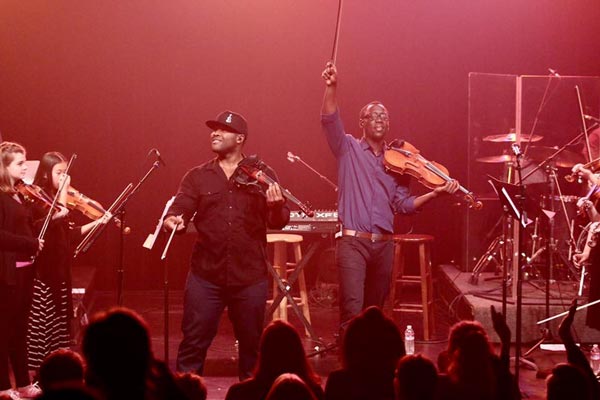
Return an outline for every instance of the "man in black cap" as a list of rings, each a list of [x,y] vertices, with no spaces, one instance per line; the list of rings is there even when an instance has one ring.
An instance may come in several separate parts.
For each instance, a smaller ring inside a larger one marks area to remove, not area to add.
[[[216,334],[221,314],[226,306],[239,344],[239,377],[244,379],[250,376],[256,361],[260,336],[262,331],[268,290],[266,255],[266,228],[281,229],[289,220],[289,209],[286,205],[279,186],[275,183],[262,191],[255,185],[244,185],[244,179],[235,179],[243,173],[239,167],[248,161],[242,152],[248,133],[246,120],[238,113],[226,111],[205,124],[212,130],[210,137],[212,151],[217,154],[216,158],[188,171],[181,182],[175,201],[168,212],[163,225],[168,231],[185,229],[192,216],[196,214],[193,222],[198,234],[191,258],[191,269],[187,279],[184,300],[184,312],[182,324],[183,339],[179,347],[176,366],[178,371],[202,373],[207,350]],[[267,167],[265,172],[276,180],[276,174]]]

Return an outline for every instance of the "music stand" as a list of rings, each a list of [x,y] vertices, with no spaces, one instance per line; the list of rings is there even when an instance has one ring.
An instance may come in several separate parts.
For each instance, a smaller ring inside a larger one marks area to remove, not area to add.
[[[169,283],[168,276],[167,253],[176,230],[176,227],[171,233],[168,239],[161,256],[161,261],[163,269],[163,323],[164,345],[164,360],[168,365],[169,359]],[[175,196],[172,196],[166,203],[160,218],[156,227],[154,233],[149,234],[143,245],[143,247],[151,251],[162,229],[164,219],[169,209],[175,200]]]
[[[516,317],[515,362],[515,377],[517,385],[519,380],[519,372],[521,357],[521,344],[522,340],[521,336],[522,316],[522,276],[521,259],[524,253],[523,248],[523,239],[525,230],[532,221],[527,218],[528,211],[536,212],[540,208],[532,202],[527,202],[525,187],[522,185],[518,185],[502,182],[490,176],[489,182],[496,192],[501,203],[508,214],[518,221],[517,229],[518,233],[518,247],[517,256],[519,259],[517,264],[516,273],[513,277],[516,281],[517,294],[516,299]],[[506,315],[508,271],[504,267],[503,274],[503,281],[502,304],[503,315]],[[517,160],[517,168],[520,174],[520,166]]]

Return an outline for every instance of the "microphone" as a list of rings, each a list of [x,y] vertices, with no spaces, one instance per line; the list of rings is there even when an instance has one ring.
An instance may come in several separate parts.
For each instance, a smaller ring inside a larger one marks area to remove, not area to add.
[[[299,160],[299,157],[288,151],[287,154],[287,158],[289,162],[294,163],[294,162]]]
[[[511,146],[512,150],[514,154],[514,155],[518,157],[522,155],[520,146],[518,144],[514,143]]]
[[[548,68],[548,70],[552,76],[559,78],[561,77],[557,72],[557,71],[551,68]]]
[[[586,114],[584,114],[583,117],[588,120],[596,122],[600,122],[600,119]]]
[[[158,162],[162,164],[162,165],[166,167],[166,164],[162,158],[160,153],[158,149],[155,148],[151,150],[156,154]]]

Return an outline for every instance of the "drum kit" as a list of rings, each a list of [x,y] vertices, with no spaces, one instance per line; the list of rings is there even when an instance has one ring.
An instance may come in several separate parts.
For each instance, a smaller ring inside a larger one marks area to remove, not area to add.
[[[526,236],[527,264],[523,267],[525,279],[535,279],[546,273],[550,275],[550,279],[554,279],[555,267],[562,268],[556,272],[562,277],[582,282],[582,270],[570,260],[574,253],[582,250],[587,232],[582,223],[575,222],[578,196],[563,195],[557,176],[558,168],[570,168],[579,163],[585,163],[583,155],[565,149],[557,153],[556,148],[533,145],[544,138],[539,135],[521,135],[520,140],[523,145],[525,155],[521,160],[523,182],[526,186],[527,204],[537,203],[526,215],[533,221]],[[495,226],[503,226],[501,234],[494,238],[485,252],[476,262],[470,280],[471,284],[477,284],[480,273],[493,262],[498,267],[507,268],[507,260],[511,250],[506,246],[512,246],[511,231],[511,222],[503,215]],[[476,158],[477,162],[488,164],[502,164],[504,168],[502,181],[509,183],[519,183],[519,178],[515,176],[516,156],[512,154],[501,154]],[[509,147],[517,142],[517,136],[513,131],[507,134],[491,135],[482,138],[483,142],[503,144]],[[550,257],[551,263],[550,270],[546,272],[540,267],[543,257]],[[578,240],[574,239],[574,234],[578,234]]]

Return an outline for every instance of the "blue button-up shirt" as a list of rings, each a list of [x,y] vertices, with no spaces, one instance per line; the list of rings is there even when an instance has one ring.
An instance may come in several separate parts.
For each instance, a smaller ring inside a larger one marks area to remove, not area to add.
[[[385,169],[383,161],[383,153],[376,155],[364,138],[359,140],[345,132],[338,110],[332,114],[321,115],[321,122],[329,145],[338,162],[338,217],[344,228],[373,233],[392,233],[394,212],[407,214],[415,212],[416,208],[414,204],[415,196],[411,196],[408,186],[409,178],[393,173],[388,173]]]

